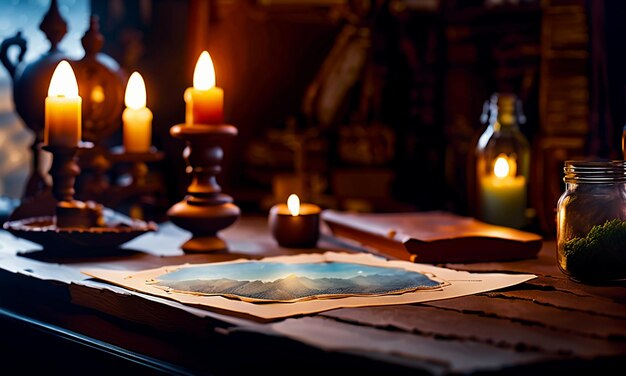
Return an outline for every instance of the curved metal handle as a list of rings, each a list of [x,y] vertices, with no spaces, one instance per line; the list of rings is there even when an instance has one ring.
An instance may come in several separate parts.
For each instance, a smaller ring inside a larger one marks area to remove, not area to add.
[[[22,62],[27,48],[27,43],[26,39],[22,37],[22,32],[18,31],[16,35],[12,37],[5,39],[0,45],[0,61],[8,71],[12,78],[14,78],[16,70],[18,64]],[[13,46],[17,46],[21,49],[17,58],[17,62],[13,63],[9,58],[8,53],[9,48]]]

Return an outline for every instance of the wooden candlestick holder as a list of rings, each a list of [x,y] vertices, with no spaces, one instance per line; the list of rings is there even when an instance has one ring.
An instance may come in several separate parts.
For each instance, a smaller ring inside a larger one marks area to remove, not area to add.
[[[168,211],[168,216],[175,225],[192,233],[192,238],[182,245],[182,249],[186,252],[214,252],[228,249],[226,242],[219,237],[217,233],[233,224],[240,216],[240,210],[233,202],[232,197],[221,192],[221,188],[216,180],[216,175],[220,173],[224,142],[237,135],[237,128],[231,125],[177,124],[170,129],[170,134],[174,137],[186,141],[187,145],[183,154],[187,163],[187,171],[191,173],[193,178],[187,189],[188,195],[180,202],[172,206]]]
[[[93,147],[92,143],[84,142],[76,147],[45,145],[41,148],[52,153],[52,164],[49,172],[52,178],[52,193],[57,202],[55,210],[55,220],[57,228],[88,228],[102,225],[102,205],[92,202],[83,202],[74,200],[75,191],[74,187],[76,178],[80,173],[80,169],[77,159],[77,154],[80,149],[89,149]]]

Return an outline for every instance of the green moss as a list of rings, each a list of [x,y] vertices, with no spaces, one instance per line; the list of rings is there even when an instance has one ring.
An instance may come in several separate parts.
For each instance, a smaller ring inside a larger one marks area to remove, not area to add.
[[[626,222],[615,218],[600,225],[593,226],[586,236],[573,238],[563,244],[562,253],[565,259],[565,267],[568,273],[577,278],[585,280],[606,280],[626,277]]]

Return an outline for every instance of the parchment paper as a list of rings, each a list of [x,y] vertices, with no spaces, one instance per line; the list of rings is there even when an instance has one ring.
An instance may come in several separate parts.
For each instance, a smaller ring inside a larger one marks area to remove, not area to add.
[[[403,304],[414,303],[452,298],[505,288],[537,277],[531,274],[471,273],[428,265],[401,261],[390,261],[374,255],[330,252],[322,254],[309,254],[263,258],[261,262],[265,261],[289,263],[336,262],[356,263],[365,265],[393,267],[430,274],[448,283],[441,288],[420,290],[398,294],[379,296],[355,296],[330,299],[319,299],[285,303],[255,303],[218,296],[208,296],[166,291],[149,282],[159,276],[190,264],[176,265],[134,272],[98,269],[81,270],[84,274],[129,289],[174,300],[178,302],[208,309],[225,310],[266,319],[274,319],[319,312],[338,308]],[[247,258],[228,262],[229,263],[248,262]]]

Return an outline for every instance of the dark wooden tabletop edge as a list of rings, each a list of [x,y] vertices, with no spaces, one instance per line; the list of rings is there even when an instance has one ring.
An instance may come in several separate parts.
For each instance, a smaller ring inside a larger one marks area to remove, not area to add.
[[[0,320],[8,321],[11,325],[24,326],[42,333],[46,335],[52,336],[84,346],[139,365],[143,368],[166,374],[179,375],[192,375],[195,373],[183,367],[152,358],[94,338],[48,323],[42,321],[4,308],[0,308]]]

